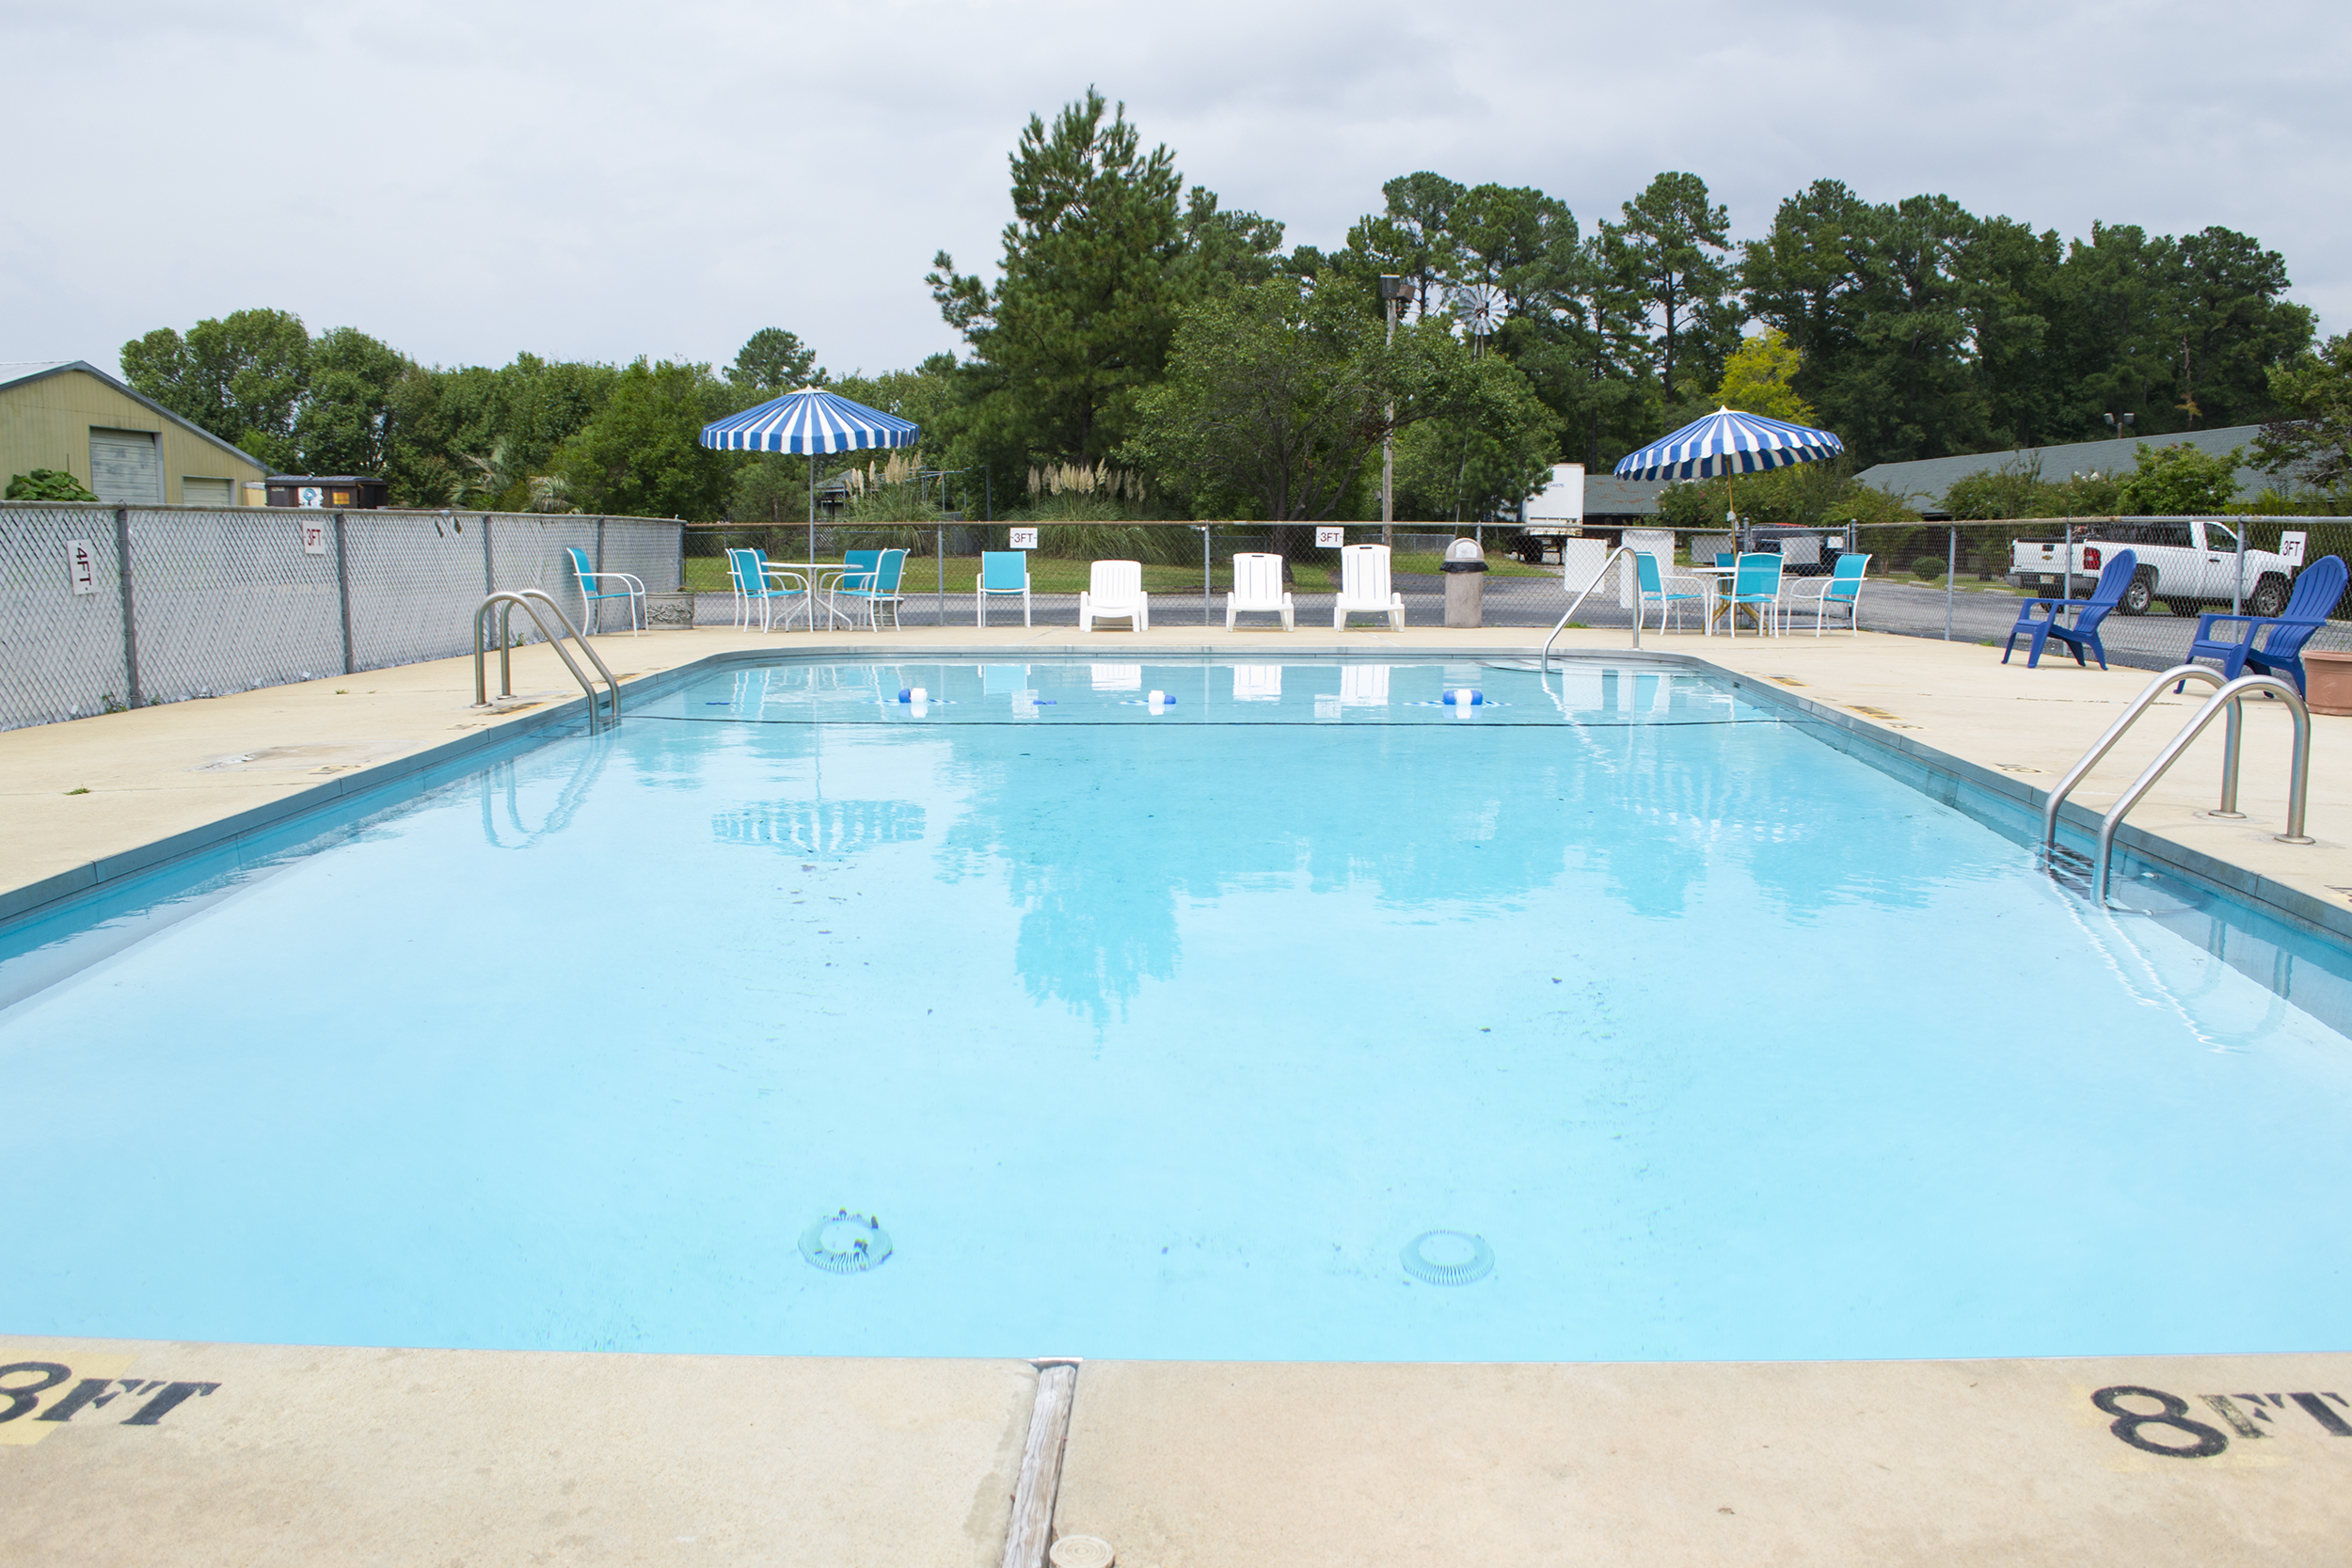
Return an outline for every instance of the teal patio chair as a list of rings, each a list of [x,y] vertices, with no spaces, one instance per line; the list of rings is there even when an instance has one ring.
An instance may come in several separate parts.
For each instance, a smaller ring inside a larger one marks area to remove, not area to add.
[[[753,609],[756,605],[763,632],[771,631],[779,604],[783,607],[785,623],[787,626],[791,610],[796,602],[805,610],[812,606],[805,576],[766,562],[763,552],[752,547],[728,548],[731,582],[738,597],[737,626],[747,629]]]
[[[583,601],[582,628],[592,634],[600,629],[600,604],[604,600],[624,599],[629,603],[632,636],[641,631],[644,624],[643,610],[645,590],[643,581],[634,575],[624,573],[600,573],[594,571],[588,554],[578,546],[565,546]],[[596,583],[608,580],[624,584],[620,589],[598,593]]]
[[[1637,551],[1634,555],[1640,599],[1637,615],[1645,615],[1653,606],[1658,610],[1660,633],[1665,633],[1668,610],[1674,613],[1677,628],[1680,608],[1688,602],[1705,606],[1706,593],[1670,593],[1665,586],[1668,582],[1697,584],[1697,579],[1679,576],[1668,577],[1662,574],[1658,555]]]
[[[1021,600],[1025,627],[1031,626],[1031,602],[1029,578],[1026,568],[1027,551],[982,551],[980,572],[976,579],[977,625],[985,626],[986,606],[990,598],[1018,596]]]
[[[1816,636],[1820,638],[1828,610],[1840,608],[1850,621],[1850,629],[1858,634],[1858,599],[1870,554],[1849,553],[1839,556],[1831,577],[1804,579],[1788,587],[1781,610],[1784,631],[1789,614],[1811,607],[1816,612]]]
[[[1751,552],[1738,557],[1730,594],[1727,597],[1729,633],[1736,639],[1739,612],[1745,608],[1757,619],[1759,635],[1778,635],[1783,557],[1773,552]]]
[[[878,630],[882,611],[887,609],[895,629],[898,626],[898,593],[908,551],[902,547],[871,552],[879,558],[863,572],[845,575],[829,595],[829,608],[846,608],[853,626],[861,609],[870,629]],[[870,552],[850,552],[847,559],[856,565],[856,558]]]

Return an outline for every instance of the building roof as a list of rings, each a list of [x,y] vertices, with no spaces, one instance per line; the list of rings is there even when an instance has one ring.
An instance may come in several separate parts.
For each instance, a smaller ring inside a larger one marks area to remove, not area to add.
[[[1659,497],[1666,486],[1666,481],[1624,480],[1588,473],[1584,483],[1583,514],[1587,520],[1599,516],[1656,515],[1659,510]]]
[[[1857,475],[1859,481],[1918,506],[1938,504],[1955,480],[2040,459],[2042,479],[2055,483],[2075,474],[2128,472],[2137,467],[2137,447],[2143,441],[2153,447],[2190,446],[2209,455],[2223,456],[2234,449],[2249,447],[2262,429],[2258,424],[1874,465]],[[2251,498],[2266,486],[2291,489],[2291,477],[2242,465],[2235,473],[2243,494]]]
[[[265,465],[248,452],[136,391],[114,376],[85,360],[56,361],[0,362],[0,391],[70,372],[80,372],[93,376],[121,394],[189,433],[232,455],[258,471],[265,471]]]

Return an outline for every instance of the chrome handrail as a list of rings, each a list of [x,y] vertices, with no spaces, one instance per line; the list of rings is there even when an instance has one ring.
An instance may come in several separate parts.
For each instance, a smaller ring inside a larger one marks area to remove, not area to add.
[[[2046,852],[2054,848],[2059,807],[2076,786],[2168,687],[2190,678],[2201,679],[2219,689],[2225,679],[2215,670],[2200,664],[2183,664],[2167,670],[2127,705],[2123,713],[2047,795],[2043,812],[2042,848]],[[2216,816],[2236,816],[2235,803],[2242,714],[2233,704],[2225,745],[2224,774],[2221,802]]]
[[[2295,728],[2290,773],[2286,832],[2273,836],[2278,842],[2307,846],[2314,841],[2303,832],[2307,804],[2311,729],[2309,713],[2301,694],[2291,685],[2266,675],[2243,675],[2221,686],[2185,727],[2118,800],[2101,824],[2094,873],[2093,902],[2105,907],[2114,836],[2129,810],[2136,805],[2220,711],[2235,712],[2238,704],[2249,692],[2265,691],[2288,703]]]
[[[580,636],[560,605],[540,590],[498,591],[485,597],[477,608],[474,623],[474,658],[476,706],[488,706],[485,646],[489,613],[495,606],[499,610],[498,633],[501,659],[501,697],[511,697],[511,611],[516,605],[523,609],[573,675],[587,699],[590,728],[592,734],[619,720],[621,700],[616,679],[590,643]],[[594,685],[560,638],[550,630],[532,600],[545,604],[554,613],[564,633],[587,654],[610,689],[611,712],[608,719],[603,712],[603,703]]]
[[[1620,546],[1605,558],[1599,572],[1571,604],[1547,639],[1539,664],[1539,673],[1548,673],[1549,657],[1553,642],[1581,604],[1608,575],[1611,566],[1619,557],[1629,557],[1639,553],[1629,546]],[[1641,645],[1642,607],[1637,577],[1631,646],[1638,650]]]

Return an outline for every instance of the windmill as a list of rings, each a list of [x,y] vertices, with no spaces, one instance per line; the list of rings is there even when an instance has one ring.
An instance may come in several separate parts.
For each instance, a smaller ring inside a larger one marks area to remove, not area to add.
[[[1483,352],[1485,341],[1498,332],[1508,311],[1508,300],[1502,290],[1490,284],[1483,283],[1454,290],[1451,299],[1454,314],[1472,341],[1474,354]]]

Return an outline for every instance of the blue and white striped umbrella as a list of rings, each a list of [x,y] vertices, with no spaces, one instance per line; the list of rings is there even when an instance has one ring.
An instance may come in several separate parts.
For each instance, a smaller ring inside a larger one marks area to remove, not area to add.
[[[699,444],[710,449],[799,453],[828,453],[872,448],[899,448],[914,445],[921,436],[917,424],[812,387],[704,426]]]
[[[709,449],[786,452],[810,455],[808,536],[810,562],[816,557],[817,454],[872,448],[901,448],[915,445],[921,434],[917,424],[812,387],[704,426],[699,444]]]
[[[1623,458],[1613,470],[1617,478],[1688,480],[1737,473],[1753,473],[1840,455],[1844,450],[1841,440],[1832,433],[1721,407],[1715,414],[1703,418]]]

